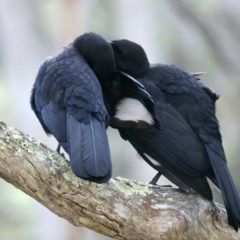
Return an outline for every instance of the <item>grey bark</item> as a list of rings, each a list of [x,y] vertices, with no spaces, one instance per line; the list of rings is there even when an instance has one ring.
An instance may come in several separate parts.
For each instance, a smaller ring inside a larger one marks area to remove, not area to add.
[[[168,240],[175,239],[181,240],[182,239],[219,239],[240,239],[240,234],[236,233],[227,223],[226,211],[223,206],[211,202],[204,199],[199,195],[192,193],[187,194],[177,189],[162,187],[153,187],[147,184],[121,178],[112,179],[108,184],[98,184],[86,181],[76,177],[72,172],[68,161],[63,158],[58,154],[43,144],[0,121],[0,177],[34,198],[60,217],[64,218],[76,226],[83,226],[105,235],[118,239],[144,240],[159,239],[164,239]]]

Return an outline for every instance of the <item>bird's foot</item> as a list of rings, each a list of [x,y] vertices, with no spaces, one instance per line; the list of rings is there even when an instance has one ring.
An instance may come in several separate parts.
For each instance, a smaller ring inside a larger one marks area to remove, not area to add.
[[[62,157],[65,159],[66,159],[64,153],[59,153],[61,156]]]
[[[170,188],[174,187],[170,185],[156,185],[158,184],[154,185],[151,184],[150,188]]]
[[[61,145],[59,143],[56,150],[59,154],[61,154],[60,151]]]
[[[157,185],[157,183],[159,179],[161,176],[161,172],[158,172],[154,177],[149,183],[149,184],[153,185]]]
[[[64,153],[62,153],[60,152],[61,146],[59,143],[56,150],[61,156],[62,157],[66,159]]]
[[[159,172],[154,176],[154,178],[148,183],[153,186],[150,187],[155,188],[162,188],[160,187],[172,188],[172,186],[170,185],[157,185],[157,183],[162,174],[163,173]]]

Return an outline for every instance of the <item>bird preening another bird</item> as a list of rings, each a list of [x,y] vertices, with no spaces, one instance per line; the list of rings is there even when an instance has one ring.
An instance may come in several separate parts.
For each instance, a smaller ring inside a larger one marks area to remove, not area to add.
[[[228,168],[222,142],[218,121],[215,114],[215,102],[219,96],[213,91],[198,81],[200,73],[188,73],[175,66],[160,64],[150,65],[146,53],[140,45],[127,40],[117,40],[109,42],[96,33],[87,33],[78,37],[55,56],[46,58],[40,67],[31,94],[31,106],[46,133],[51,134],[56,138],[60,146],[69,154],[72,170],[79,177],[99,183],[108,182],[112,174],[112,166],[106,130],[108,126],[118,129],[122,138],[129,141],[144,160],[158,172],[151,182],[154,185],[162,174],[183,190],[193,189],[207,199],[212,200],[212,192],[207,179],[211,180],[221,191],[228,215],[229,224],[237,231],[240,226],[240,204],[239,195]]]
[[[143,86],[125,73],[115,72],[115,63],[113,51],[110,43],[99,35],[93,33],[89,33],[80,36],[67,46],[60,53],[55,56],[49,57],[42,63],[39,70],[32,90],[31,99],[31,106],[46,133],[51,134],[56,138],[59,143],[58,152],[61,146],[69,155],[72,170],[77,176],[94,182],[103,183],[110,180],[112,173],[112,167],[107,135],[106,134],[106,128],[108,127],[111,113],[112,120],[117,126],[126,127],[135,127],[144,128],[154,125],[157,129],[158,123],[154,116],[154,108],[152,99]],[[130,110],[125,108],[126,103],[133,102],[139,104],[141,116],[136,110],[134,116],[127,114]]]
[[[198,81],[197,82],[199,73],[193,74],[188,73],[173,65],[156,64],[150,65],[146,54],[141,46],[133,42],[126,40],[117,40],[112,42],[115,55],[116,67],[118,70],[123,71],[135,78],[143,85],[153,98],[155,105],[155,111],[156,117],[161,126],[161,132],[159,133],[136,129],[123,129],[119,128],[119,132],[124,139],[129,141],[146,161],[160,173],[152,181],[156,182],[161,173],[171,180],[181,188],[191,188],[207,199],[212,200],[212,192],[207,180],[208,177],[221,191],[227,212],[229,224],[237,231],[240,226],[240,202],[239,195],[228,168],[222,142],[218,121],[215,114],[215,102],[219,97],[216,93]]]

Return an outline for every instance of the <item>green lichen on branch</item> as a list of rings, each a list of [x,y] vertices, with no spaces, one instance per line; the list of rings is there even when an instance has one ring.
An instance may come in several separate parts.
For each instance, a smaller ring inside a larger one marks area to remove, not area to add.
[[[151,185],[130,180],[119,177],[115,178],[117,179],[112,179],[111,181],[115,186],[118,189],[127,196],[132,196],[130,195],[136,194],[140,195],[145,196],[152,193],[152,190],[150,189]]]
[[[28,152],[32,154],[38,152],[40,143],[33,138],[27,135],[25,135],[19,131],[10,126],[8,126],[4,123],[0,121],[1,130],[1,134],[0,138],[1,148],[7,148],[11,145],[8,144],[11,142],[18,144],[19,147]],[[18,155],[20,155],[20,151],[18,151]]]
[[[63,173],[63,177],[66,181],[70,182],[76,187],[82,186],[84,181],[84,180],[81,179],[77,177],[76,176],[69,168],[69,171]]]

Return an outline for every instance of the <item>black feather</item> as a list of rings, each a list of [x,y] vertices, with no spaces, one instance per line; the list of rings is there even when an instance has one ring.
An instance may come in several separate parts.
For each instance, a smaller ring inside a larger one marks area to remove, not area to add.
[[[219,155],[219,152],[215,152],[217,151],[211,149],[211,146],[207,145],[206,144],[206,149],[208,153],[214,173],[216,177],[217,182],[222,194],[223,199],[225,204],[228,216],[228,220],[231,226],[237,231],[240,225],[240,211],[239,198],[239,194],[236,188],[226,163],[224,159],[221,159],[221,155]]]
[[[98,178],[107,176],[107,179],[104,181],[108,181],[110,176],[108,174],[112,169],[108,143],[105,127],[105,124],[92,116],[88,124],[78,122],[71,114],[68,118],[68,134],[69,152],[71,164],[74,173],[78,176],[83,178],[90,179],[94,177]]]

